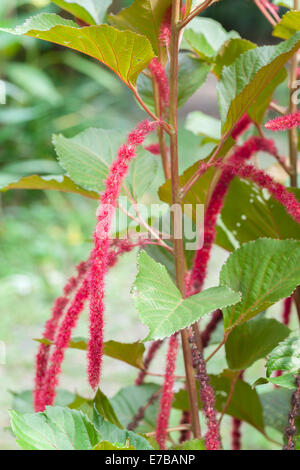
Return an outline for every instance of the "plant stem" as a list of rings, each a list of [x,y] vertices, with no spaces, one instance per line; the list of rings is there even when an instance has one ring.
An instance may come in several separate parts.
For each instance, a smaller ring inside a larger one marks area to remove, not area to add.
[[[290,169],[290,182],[291,186],[297,188],[298,184],[298,171],[297,173],[298,165],[298,137],[297,128],[293,128],[289,130],[289,147]],[[289,86],[290,96],[289,107],[289,111],[291,114],[297,112],[297,103],[293,101],[294,85],[297,79],[297,53],[295,53],[291,60],[290,69]],[[300,322],[300,287],[298,287],[294,294],[294,299],[296,306],[298,317]],[[294,0],[294,9],[297,10],[299,9],[299,0]]]
[[[181,6],[181,0],[173,0],[172,7],[171,41],[170,50],[170,124],[174,130],[174,134],[170,135],[171,170],[172,198],[173,205],[177,204],[181,205],[178,159],[178,72],[179,30],[178,25],[180,20]],[[189,343],[187,330],[182,330],[181,335],[184,359],[192,422],[192,430],[195,438],[201,438],[201,433],[199,417],[196,383],[194,373],[191,350]],[[178,238],[174,237],[175,260],[177,285],[183,297],[185,297],[185,258],[182,237]],[[178,215],[173,213],[173,229],[182,224],[180,211]]]
[[[163,128],[159,127],[157,131],[159,142],[160,148],[163,167],[165,179],[167,180],[171,177],[169,157],[168,156],[168,151],[165,138],[165,133]],[[153,90],[156,114],[162,119],[162,115],[161,104],[158,87],[156,80],[152,77]]]
[[[298,140],[297,129],[296,127],[289,130],[289,147],[290,155],[291,183],[291,187],[297,187],[297,170],[298,148]],[[290,69],[289,90],[290,92],[289,111],[291,114],[297,112],[297,103],[293,99],[294,88],[297,78],[297,53],[295,53],[291,60]],[[298,11],[299,5],[299,0],[294,0],[294,9]]]

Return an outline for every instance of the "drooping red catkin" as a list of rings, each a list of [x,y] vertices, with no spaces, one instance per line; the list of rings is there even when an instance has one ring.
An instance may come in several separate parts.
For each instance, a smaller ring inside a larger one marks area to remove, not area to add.
[[[223,207],[226,195],[228,191],[230,184],[236,173],[236,168],[244,162],[250,159],[257,151],[266,151],[273,155],[278,153],[273,140],[269,140],[258,137],[250,137],[242,146],[238,147],[230,158],[228,164],[224,169],[214,191],[205,213],[204,226],[204,236],[203,245],[196,253],[192,270],[189,281],[189,290],[190,295],[197,293],[202,289],[204,281],[206,277],[207,269],[212,247],[216,236],[216,226],[219,215]]]
[[[222,312],[221,310],[216,310],[213,314],[212,318],[211,319],[204,330],[201,335],[202,342],[202,346],[203,348],[207,347],[211,338],[212,334],[216,329],[218,325],[221,321],[223,317]]]
[[[143,384],[151,363],[162,344],[164,342],[161,340],[155,340],[151,345],[149,349],[146,357],[144,361],[144,369],[140,371],[137,378],[135,382],[135,385],[141,385]]]
[[[193,364],[196,371],[196,377],[200,385],[200,397],[202,402],[204,415],[205,415],[207,424],[207,432],[205,437],[206,449],[209,450],[221,450],[221,444],[219,428],[219,423],[217,419],[217,413],[215,409],[215,395],[208,376],[206,368],[206,364],[202,353],[198,349],[193,340],[192,345]]]
[[[161,399],[160,404],[160,409],[158,414],[156,430],[156,439],[160,447],[160,449],[165,450],[166,448],[166,440],[171,409],[174,394],[173,390],[174,382],[175,377],[174,376],[176,366],[176,362],[178,350],[178,340],[177,335],[172,335],[169,340],[169,344],[166,361],[166,367],[163,387]]]
[[[89,383],[94,390],[100,381],[102,358],[103,343],[104,311],[104,284],[107,268],[111,227],[116,207],[122,184],[127,174],[131,160],[136,157],[136,148],[143,143],[147,135],[151,132],[156,129],[159,123],[144,120],[128,135],[127,144],[124,144],[120,147],[116,161],[111,165],[107,179],[105,183],[105,189],[101,196],[97,216],[97,223],[94,235],[94,249],[92,250],[90,276],[90,337],[88,349],[88,371]]]
[[[252,123],[252,122],[247,113],[245,113],[240,120],[239,120],[231,134],[233,139],[237,140],[250,126]]]
[[[161,103],[162,111],[166,111],[169,106],[170,97],[169,84],[168,78],[164,68],[160,61],[156,57],[149,63],[149,68],[154,77],[155,80],[158,86]]]
[[[76,277],[72,276],[68,281],[63,290],[64,295],[56,299],[52,312],[51,318],[46,323],[42,338],[52,342],[55,338],[55,336],[59,322],[69,301],[69,297],[77,287],[80,281],[87,271],[88,267],[88,262],[82,262],[76,266],[77,273]],[[34,407],[36,412],[40,411],[43,404],[41,401],[40,397],[46,374],[47,370],[48,362],[50,351],[50,346],[42,343],[39,347],[36,359],[36,369],[34,395]]]
[[[171,38],[171,22],[172,8],[170,7],[167,11],[162,22],[160,32],[160,40],[161,44],[168,48]]]
[[[292,193],[289,192],[282,184],[277,182],[270,176],[263,171],[258,169],[251,165],[247,165],[235,168],[236,174],[242,178],[248,179],[252,181],[262,188],[266,189],[270,194],[284,206],[286,210],[292,218],[300,224],[300,204]]]
[[[265,127],[273,131],[282,131],[296,127],[300,127],[300,113],[298,110],[298,112],[291,114],[283,116],[281,116],[269,121],[265,124]]]
[[[64,318],[59,328],[54,345],[54,351],[51,356],[50,361],[50,365],[47,372],[42,390],[40,396],[40,411],[44,410],[45,406],[49,405],[53,405],[56,394],[56,387],[58,383],[58,377],[61,371],[61,365],[63,361],[65,352],[71,339],[71,334],[77,323],[80,313],[81,313],[88,298],[89,292],[89,285],[88,276],[86,276],[83,281],[68,309]]]
[[[295,450],[295,444],[294,439],[297,434],[296,420],[299,415],[300,407],[300,373],[296,378],[295,383],[296,389],[292,395],[291,402],[292,409],[289,414],[288,421],[288,425],[285,430],[285,435],[287,439],[287,444],[283,446],[283,450]]]

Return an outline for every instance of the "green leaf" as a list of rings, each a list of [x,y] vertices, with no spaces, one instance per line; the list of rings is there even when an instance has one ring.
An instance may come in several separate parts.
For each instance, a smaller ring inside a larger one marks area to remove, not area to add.
[[[66,138],[61,135],[57,135],[53,137],[53,143],[61,165],[73,181],[85,189],[102,192],[104,189],[110,166],[116,158],[119,147],[126,139],[125,133],[120,131],[89,128],[72,138]],[[154,183],[158,170],[158,163],[149,152],[142,149],[138,153],[138,157],[134,159],[130,167],[129,174],[125,183],[134,199],[135,200],[142,197],[145,192],[149,192]]]
[[[120,31],[108,25],[93,26],[82,28],[78,27],[73,21],[65,20],[59,16],[54,14],[43,13],[27,20],[24,24],[13,29],[0,28],[0,30],[8,32],[16,35],[25,35],[48,41],[65,46],[78,51],[95,58],[106,65],[113,70],[126,85],[130,87],[135,87],[137,78],[140,73],[150,62],[154,56],[151,46],[147,38],[130,31]]]
[[[133,4],[127,8],[124,9],[116,15],[109,15],[108,19],[111,24],[122,30],[131,30],[146,36],[149,40],[156,54],[159,52],[159,40],[161,24],[165,15],[166,11],[171,4],[171,0],[134,0]]]
[[[99,388],[94,399],[94,406],[101,415],[102,416],[111,423],[115,425],[122,430],[122,426],[109,399],[106,396]]]
[[[187,117],[185,127],[190,131],[197,135],[203,136],[209,141],[213,142],[218,143],[221,137],[221,123],[219,120],[200,111],[192,111]]]
[[[286,338],[290,334],[290,330],[283,324],[273,319],[260,318],[250,320],[243,324],[236,327],[230,334],[225,345],[227,362],[230,369],[241,370],[248,368],[255,362],[260,359],[265,357],[278,343]]]
[[[222,133],[225,135],[230,132],[236,123],[277,75],[285,64],[300,47],[300,31],[287,41],[281,43],[275,46],[266,46],[260,47],[250,50],[239,56],[237,60],[229,66],[224,68],[221,79],[217,87],[220,113],[222,124]]]
[[[247,242],[258,238],[265,237],[284,239],[300,239],[300,225],[288,214],[283,206],[273,198],[268,196],[253,183],[235,178],[231,183],[221,215],[222,221],[225,226],[235,239],[240,243]],[[296,197],[300,202],[300,190],[296,189],[288,188]],[[238,193],[239,197],[235,197]]]
[[[180,445],[174,447],[174,450],[206,450],[205,443],[203,439],[194,439],[196,440],[192,440],[186,441]]]
[[[300,280],[300,242],[292,240],[283,240],[259,239],[255,241],[247,243],[232,253],[223,267],[220,276],[220,283],[242,293],[242,300],[234,306],[223,309],[225,332],[229,333],[234,327],[248,320],[269,307],[278,301],[289,296],[299,284]]]
[[[62,175],[50,175],[46,176],[34,175],[30,175],[32,176],[27,176],[20,179],[15,176],[9,178],[9,181],[5,181],[0,187],[0,191],[5,192],[12,189],[21,189],[44,190],[52,190],[71,193],[79,194],[86,197],[93,199],[99,199],[99,194],[95,192],[91,191],[87,191],[76,185],[71,179],[66,176]]]
[[[289,337],[284,341],[277,346],[270,354],[266,365],[267,369],[267,376],[269,377],[274,371],[278,370],[287,371],[291,373],[299,372],[300,368],[300,337]]]
[[[119,443],[113,444],[107,441],[103,441],[101,442],[95,446],[94,450],[119,450],[135,450],[137,449],[133,446],[129,446],[120,444]]]
[[[104,441],[108,441],[113,444],[117,444],[128,445],[135,447],[137,450],[153,450],[153,449],[145,438],[131,431],[118,429],[118,427],[107,421],[100,415],[96,408],[94,408],[94,424],[96,428],[100,435],[100,440]]]
[[[190,325],[198,320],[205,315],[217,309],[239,301],[240,295],[228,288],[224,289],[220,287],[210,288],[186,299],[182,299],[181,294],[169,276],[165,267],[160,264],[155,262],[144,250],[139,255],[138,261],[139,265],[139,271],[134,284],[134,298],[135,304],[142,322],[149,327],[149,333],[146,340],[162,339]]]
[[[276,89],[282,82],[284,82],[287,77],[287,72],[284,67],[264,89],[248,110],[248,114],[253,121],[259,124],[261,124],[271,101],[272,101],[273,96]]]
[[[21,414],[28,413],[34,413],[33,402],[33,390],[25,390],[19,393],[11,392],[13,399],[12,409]],[[58,389],[57,391],[54,405],[57,406],[65,407],[69,405],[74,401],[75,397],[74,393],[68,392],[70,391]]]
[[[239,37],[238,33],[232,31],[228,33],[222,26],[220,23],[210,18],[197,17],[192,20],[192,22],[185,28],[184,39],[193,51],[197,53],[202,60],[213,61],[222,45],[231,37]]]
[[[124,428],[126,428],[138,412],[140,408],[146,405],[151,396],[159,390],[160,386],[156,384],[151,383],[148,383],[137,386],[128,386],[120,390],[114,397],[110,399],[110,402],[113,407],[120,422]],[[151,430],[153,430],[153,425],[155,422],[155,416],[154,418],[154,423],[151,423]],[[149,422],[146,424],[150,424]]]
[[[145,350],[144,344],[138,342],[132,343],[123,343],[111,340],[104,343],[103,354],[107,356],[127,363],[132,366],[140,369],[144,369],[143,357]],[[88,341],[84,338],[73,338],[70,342],[68,347],[71,349],[77,349],[85,351],[87,350],[88,346],[87,347]],[[52,345],[51,341],[43,339],[36,339],[36,341],[46,344]]]
[[[101,24],[105,18],[106,12],[108,8],[111,4],[113,0],[51,0],[61,8],[67,11],[88,24]]]
[[[241,54],[257,47],[257,45],[245,39],[237,38],[231,38],[224,43],[217,56],[215,60],[215,64],[214,71],[218,78],[220,78],[224,67],[232,64]]]
[[[11,423],[13,432],[17,438],[17,442],[22,449],[27,450],[92,450],[95,445],[99,442],[100,436],[92,423],[81,412],[67,408],[57,407],[46,407],[45,413],[35,413],[21,414],[15,411],[11,411]]]
[[[239,379],[238,378],[235,385],[230,403],[226,410],[225,414],[232,416],[240,420],[244,421],[253,426],[260,431],[264,433],[264,425],[262,407],[257,392],[251,388],[249,384]],[[233,380],[236,380],[236,373],[225,369],[220,375],[210,375],[210,382],[215,392],[216,402],[216,407],[217,411],[222,412],[228,400],[229,395],[231,392]],[[189,401],[187,391],[182,389],[175,394],[173,405],[174,409],[189,410]],[[199,402],[199,409],[203,406]]]
[[[271,383],[278,386],[279,387],[286,388],[292,390],[296,389],[295,380],[295,375],[291,373],[287,374],[286,374],[276,377],[270,377],[268,378],[262,377],[256,380],[252,386],[252,387],[256,387],[260,385],[264,385],[270,383]]]
[[[273,31],[273,35],[277,37],[279,37],[283,39],[288,39],[300,30],[300,11],[297,11],[293,10],[295,11],[290,11],[285,14],[282,18],[280,22],[276,25]]]

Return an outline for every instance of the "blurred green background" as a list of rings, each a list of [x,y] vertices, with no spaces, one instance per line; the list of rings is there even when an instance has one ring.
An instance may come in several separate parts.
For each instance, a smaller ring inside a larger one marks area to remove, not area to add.
[[[87,257],[94,223],[96,203],[74,196],[51,192],[31,191],[13,191],[0,194],[0,300],[0,340],[6,343],[6,364],[0,366],[0,449],[16,448],[14,439],[6,428],[9,424],[8,410],[12,402],[11,393],[32,387],[34,358],[37,347],[32,338],[40,337],[44,322],[48,318],[53,300],[60,294],[63,283],[72,272],[73,264]],[[34,174],[54,174],[62,172],[56,161],[50,138],[54,132],[70,137],[91,126],[106,128],[130,128],[142,115],[126,88],[106,69],[97,63],[59,47],[26,37],[17,37],[0,32],[0,79],[6,82],[7,104],[0,106],[0,184],[13,177]],[[132,341],[143,337],[144,329],[137,326],[136,314],[129,295],[130,287],[135,275],[135,253],[125,256],[117,267],[111,271],[107,284],[107,339]],[[228,29],[236,29],[245,37],[266,43],[270,42],[270,29],[250,0],[227,0],[210,9],[210,13]],[[0,26],[14,26],[39,10],[58,11],[46,0],[0,0]],[[84,354],[72,351],[67,357],[61,387],[89,394],[86,379]],[[136,374],[134,370],[115,361],[113,365],[105,363],[103,388],[109,395],[120,387],[131,383]],[[270,448],[271,444],[255,431],[246,426],[244,438],[246,448]],[[225,255],[218,249],[210,280],[218,277],[217,269]],[[86,314],[78,328],[78,335],[86,335]],[[130,1],[117,1],[114,8],[131,3]],[[221,359],[215,366],[219,372],[224,365]],[[163,369],[163,363],[157,362],[156,369]]]

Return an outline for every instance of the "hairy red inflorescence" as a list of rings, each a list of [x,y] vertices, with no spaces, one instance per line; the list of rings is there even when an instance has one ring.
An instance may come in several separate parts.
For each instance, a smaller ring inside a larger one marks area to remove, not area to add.
[[[270,176],[263,171],[258,169],[251,165],[246,165],[244,166],[235,168],[236,175],[240,176],[242,178],[248,179],[252,181],[262,188],[266,189],[272,196],[284,206],[286,210],[289,214],[296,222],[300,223],[300,204],[292,193],[287,190],[287,188],[280,183],[277,182]]]
[[[292,114],[284,115],[286,116],[281,116],[269,121],[265,124],[265,127],[273,131],[282,131],[290,129],[295,127],[299,127],[300,125],[300,113],[299,111],[297,112]]]
[[[71,334],[77,323],[79,316],[83,309],[89,295],[89,286],[88,275],[83,280],[70,306],[67,311],[65,316],[59,328],[54,345],[54,351],[50,358],[50,365],[47,371],[43,386],[40,395],[40,411],[44,410],[45,406],[49,405],[53,405],[56,394],[56,387],[58,383],[58,376],[61,371],[61,365],[63,361],[65,352],[69,344],[71,338]]]
[[[231,134],[234,139],[236,140],[249,128],[252,123],[251,119],[250,118],[246,112],[242,117],[237,123],[234,129]]]
[[[174,392],[173,389],[175,379],[174,374],[175,374],[176,362],[178,350],[178,340],[177,335],[172,335],[169,340],[169,344],[166,361],[166,367],[163,387],[162,394],[160,402],[160,407],[157,420],[156,435],[156,439],[160,447],[160,449],[165,450],[166,448],[166,440],[170,415]]]
[[[163,113],[168,109],[170,100],[169,82],[164,68],[160,61],[156,57],[149,63],[149,68],[158,86],[159,91],[159,95],[161,102],[161,107]]]
[[[156,144],[151,144],[145,147],[145,151],[146,150],[153,154],[154,155],[160,155],[161,153],[161,151],[159,143],[154,143]]]
[[[77,276],[72,276],[68,281],[63,290],[64,295],[56,299],[52,312],[51,318],[46,323],[42,338],[52,342],[55,338],[59,322],[69,301],[70,301],[69,296],[74,292],[83,276],[86,274],[88,267],[88,262],[82,262],[76,266]],[[36,359],[36,369],[34,395],[34,407],[36,412],[41,411],[43,404],[41,401],[41,395],[47,370],[50,351],[50,345],[42,343],[39,347]]]
[[[215,398],[214,391],[210,383],[206,368],[206,364],[202,352],[199,351],[194,341],[192,341],[192,346],[193,364],[196,371],[196,377],[200,385],[200,397],[202,402],[204,415],[205,415],[207,424],[207,432],[205,437],[206,449],[209,450],[220,450],[222,446],[221,444],[219,428],[219,423],[217,419],[217,413],[215,409]]]
[[[117,158],[110,167],[109,174],[105,183],[105,189],[101,196],[97,216],[97,223],[94,235],[94,248],[91,255],[90,284],[90,337],[88,349],[88,372],[89,382],[92,388],[96,388],[100,380],[103,348],[104,308],[104,299],[105,277],[107,272],[110,241],[110,235],[111,227],[116,207],[122,184],[127,174],[130,162],[136,157],[136,150],[139,145],[142,145],[147,135],[157,128],[159,122],[151,122],[145,119],[128,135],[127,144],[124,144],[120,147]]]
[[[275,155],[277,151],[273,140],[264,139],[260,137],[250,137],[242,146],[238,147],[230,158],[228,164],[224,169],[218,182],[217,183],[205,213],[204,228],[204,238],[203,245],[196,253],[193,268],[189,280],[189,293],[192,294],[198,292],[202,289],[204,281],[206,277],[208,263],[210,258],[212,248],[216,235],[216,226],[219,215],[223,207],[226,195],[228,191],[230,184],[236,173],[238,166],[252,157],[257,151],[265,151]]]

